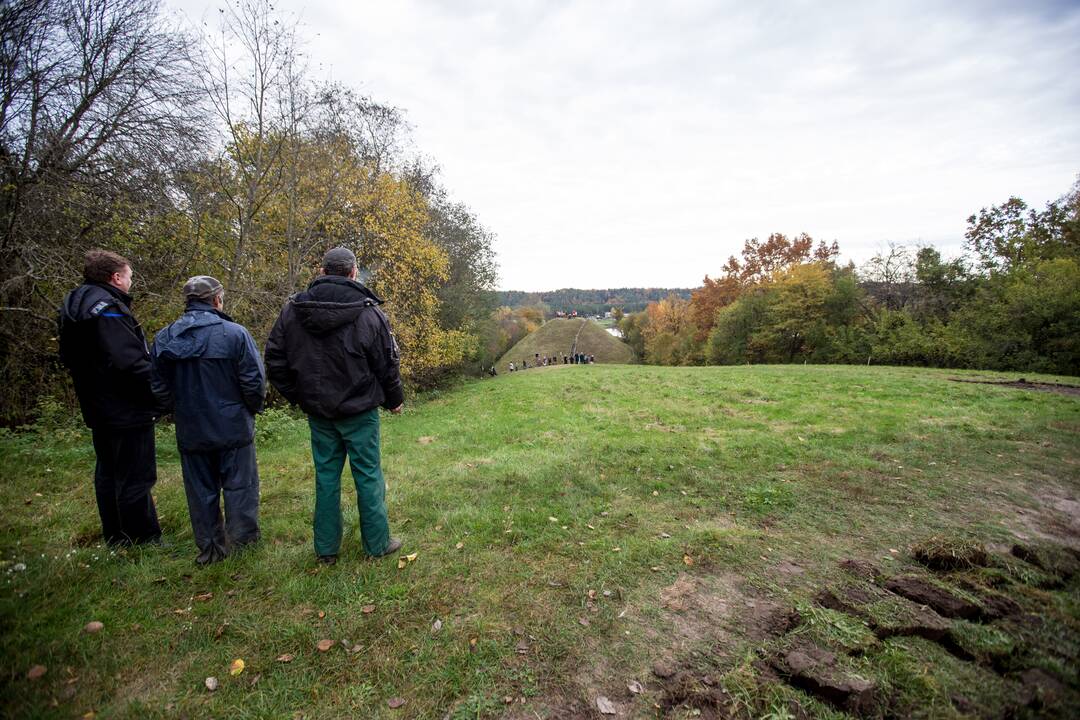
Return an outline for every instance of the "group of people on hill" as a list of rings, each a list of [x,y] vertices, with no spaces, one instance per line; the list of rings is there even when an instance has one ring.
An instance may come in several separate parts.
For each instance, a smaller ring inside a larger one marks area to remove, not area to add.
[[[528,359],[523,359],[518,367],[512,360],[508,365],[509,372],[514,372],[520,370],[526,370],[532,367],[545,367],[551,365],[559,365],[559,355],[543,356],[535,352],[532,366],[530,366]],[[595,355],[576,352],[562,355],[562,364],[595,364]],[[491,375],[496,375],[494,365],[491,369]]]
[[[84,283],[66,296],[59,315],[60,358],[70,371],[86,425],[91,428],[96,460],[94,485],[104,540],[111,545],[158,543],[162,534],[151,490],[157,481],[154,421],[172,412],[186,496],[199,566],[221,561],[233,550],[259,541],[259,479],[254,442],[256,416],[264,407],[267,378],[288,402],[299,406],[308,416],[315,476],[314,547],[318,563],[335,564],[343,538],[339,488],[344,461],[348,457],[357,492],[362,546],[368,556],[385,556],[400,550],[403,542],[390,536],[380,458],[380,406],[394,414],[402,412],[404,398],[399,369],[399,349],[378,297],[357,280],[356,256],[346,248],[335,248],[324,254],[319,276],[303,291],[288,298],[269,336],[264,362],[249,331],[224,313],[225,291],[218,279],[204,275],[192,277],[181,288],[186,307],[181,317],[157,333],[151,348],[132,312],[132,265],[126,258],[105,250],[91,250],[84,258]]]

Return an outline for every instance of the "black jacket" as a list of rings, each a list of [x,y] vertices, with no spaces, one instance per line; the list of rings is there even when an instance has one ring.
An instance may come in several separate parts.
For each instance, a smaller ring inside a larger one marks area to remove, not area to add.
[[[151,364],[143,332],[130,310],[131,296],[110,285],[89,282],[67,294],[59,313],[59,339],[61,359],[70,371],[86,424],[92,428],[134,428],[152,423],[158,413],[151,389]]]
[[[339,276],[322,276],[287,302],[273,328],[266,346],[265,358],[269,380],[290,403],[297,404],[309,415],[327,419],[345,418],[381,406],[392,410],[403,403],[403,393],[399,370],[398,348],[387,319],[378,306],[384,302],[359,283]]]
[[[260,355],[249,332],[224,313],[203,302],[189,302],[183,316],[157,334],[152,351],[153,391],[160,404],[174,410],[177,445],[182,452],[207,452],[245,447],[254,441],[255,416],[263,407],[265,391],[265,376]]]

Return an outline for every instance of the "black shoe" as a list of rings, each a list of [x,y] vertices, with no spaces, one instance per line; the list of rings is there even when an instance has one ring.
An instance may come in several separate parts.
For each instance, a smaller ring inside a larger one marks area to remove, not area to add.
[[[399,539],[395,538],[391,538],[384,552],[376,557],[384,557],[397,552],[403,547],[403,542]]]
[[[206,566],[224,560],[226,556],[217,546],[212,546],[199,554],[195,559],[195,563],[200,566]]]
[[[316,555],[316,562],[320,564],[327,565],[336,565],[339,556],[335,555]]]

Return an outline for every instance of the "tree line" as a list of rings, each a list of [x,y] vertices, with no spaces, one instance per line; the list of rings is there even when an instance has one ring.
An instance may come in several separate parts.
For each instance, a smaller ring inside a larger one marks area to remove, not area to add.
[[[323,251],[342,243],[355,250],[367,284],[385,300],[403,352],[403,375],[413,384],[424,384],[475,359],[482,343],[476,324],[489,319],[497,271],[491,233],[439,183],[437,168],[414,150],[402,112],[341,84],[314,79],[294,21],[274,10],[267,0],[241,0],[222,9],[218,24],[198,32],[170,20],[157,0],[11,0],[0,5],[0,392],[4,424],[30,416],[41,399],[71,397],[56,358],[55,310],[65,292],[80,282],[82,254],[91,247],[104,247],[130,258],[136,271],[136,312],[149,335],[175,318],[183,307],[178,288],[189,275],[217,276],[225,286],[227,311],[263,341],[285,298],[311,281]]]
[[[515,308],[525,306],[541,307],[549,317],[556,312],[570,313],[575,311],[587,315],[601,315],[615,308],[625,313],[643,311],[651,302],[656,302],[673,294],[689,300],[692,290],[688,288],[624,288],[584,289],[568,288],[551,291],[533,293],[518,291],[499,291],[496,295],[495,302],[501,307]]]
[[[643,312],[628,314],[618,323],[624,338],[647,363],[665,365],[769,363],[865,363],[1025,371],[1080,375],[1080,178],[1067,194],[1039,210],[1014,197],[968,217],[963,255],[946,260],[936,248],[891,245],[860,267],[838,263],[839,246],[815,241],[806,234],[791,238],[779,233],[746,241],[739,258],[731,257],[715,280],[708,276],[688,300],[674,295],[650,304]]]

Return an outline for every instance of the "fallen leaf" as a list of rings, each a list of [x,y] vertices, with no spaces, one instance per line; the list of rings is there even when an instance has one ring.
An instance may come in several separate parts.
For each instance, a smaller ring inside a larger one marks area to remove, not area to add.
[[[316,616],[320,619],[324,619],[326,615],[327,614],[323,611],[319,611]]]
[[[596,700],[597,709],[603,714],[608,715],[612,715],[616,714],[616,710],[614,706],[608,698],[604,696],[598,696]]]
[[[325,652],[332,648],[335,645],[336,641],[332,639],[323,639],[317,642],[317,648],[319,652]]]
[[[96,717],[96,711],[90,710],[85,713],[81,716],[82,720],[94,720]]]
[[[553,516],[549,516],[548,518],[549,522],[555,523],[559,523],[558,518],[557,518]]]
[[[432,625],[432,633],[438,633],[442,628],[442,622],[440,619],[436,619]]]
[[[633,680],[628,683],[627,687],[630,692],[636,694],[641,694],[643,691],[643,687],[639,681]]]
[[[477,638],[474,637],[469,639],[469,649],[470,653],[474,653],[477,648]]]
[[[586,527],[591,530],[595,530],[596,528],[590,524],[586,524]]]
[[[422,436],[418,438],[418,442],[424,445],[431,444],[436,439],[432,436]]]
[[[202,602],[208,601],[213,598],[213,592],[205,592],[193,596],[193,600],[197,601]]]
[[[398,569],[402,569],[406,566],[407,562],[404,558],[399,558],[397,565]]]
[[[694,561],[692,557],[688,555],[684,555],[683,560],[684,564],[688,566],[692,566],[694,563]]]
[[[586,618],[582,617],[578,619],[578,623],[582,626],[584,627],[588,627],[590,625],[590,621]]]
[[[393,697],[389,699],[388,698],[387,703],[388,707],[392,709],[397,709],[402,707],[406,704],[406,700],[402,698],[398,697]]]
[[[411,563],[412,562],[416,560],[418,556],[418,553],[412,553],[405,556],[406,560]]]
[[[295,656],[290,653],[286,653],[277,657],[275,661],[283,663],[288,663],[292,661]]]
[[[231,664],[229,670],[230,675],[235,676],[239,675],[243,672],[245,668],[245,664],[244,660],[237,658]]]
[[[604,590],[602,594],[603,594],[604,597],[611,597],[613,593],[612,592],[611,590]]]
[[[661,567],[659,566],[653,566],[649,569],[654,572],[657,572],[661,570]]]
[[[28,671],[26,675],[27,679],[31,680],[35,680],[46,674],[47,670],[46,666],[40,665],[33,665]]]
[[[219,686],[219,682],[216,677],[210,676],[205,679],[204,684],[208,691],[213,692],[217,690]]]
[[[661,538],[666,539],[671,538],[670,534],[666,532],[662,532],[660,535]]]
[[[620,552],[622,548],[618,547],[613,547],[612,550],[614,552]]]
[[[653,496],[659,496],[659,492],[655,490],[652,493]]]
[[[523,655],[528,654],[530,647],[529,643],[526,640],[522,639],[517,644],[515,649],[517,653]]]
[[[103,623],[99,621],[90,621],[84,626],[83,631],[88,634],[94,634],[100,632],[104,627]]]
[[[377,609],[375,605],[370,604],[362,606],[361,611],[364,614],[369,614],[373,613]]]
[[[463,542],[459,542],[455,545],[455,549],[459,550],[463,549],[464,545]]]
[[[153,580],[152,583],[157,584],[165,583],[167,579],[166,577],[158,577]]]

